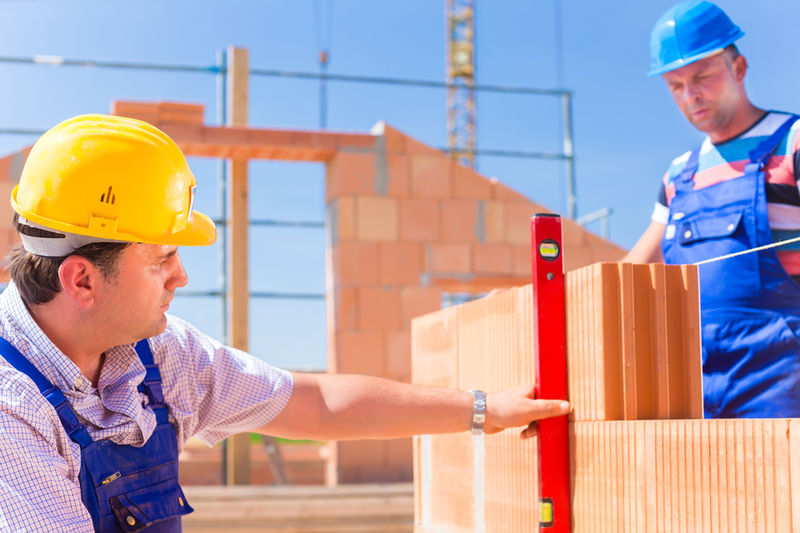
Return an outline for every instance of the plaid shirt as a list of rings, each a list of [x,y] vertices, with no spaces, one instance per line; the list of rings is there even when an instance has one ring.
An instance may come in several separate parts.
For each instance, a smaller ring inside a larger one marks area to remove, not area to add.
[[[258,428],[273,419],[287,405],[294,384],[289,373],[275,368],[248,354],[220,344],[184,321],[168,315],[166,331],[149,341],[159,368],[171,423],[176,427],[179,448],[192,436],[197,436],[210,445],[233,434]],[[88,532],[93,530],[90,516],[82,503],[78,475],[81,463],[80,447],[68,437],[54,409],[39,392],[33,381],[0,358],[0,531],[27,532]],[[56,347],[33,320],[12,282],[0,297],[0,335],[10,342],[53,384],[61,389],[94,440],[109,439],[116,443],[140,446],[146,442],[156,425],[155,414],[142,404],[146,397],[136,390],[146,371],[131,345],[116,346],[107,352],[96,389],[80,372],[77,366]]]

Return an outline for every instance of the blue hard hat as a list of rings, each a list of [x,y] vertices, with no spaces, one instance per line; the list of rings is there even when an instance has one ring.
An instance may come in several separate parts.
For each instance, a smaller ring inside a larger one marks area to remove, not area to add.
[[[650,43],[651,57],[651,68],[647,75],[653,76],[673,70],[707,57],[731,44],[745,34],[737,25],[736,26],[719,6],[704,0],[689,0],[675,5],[660,17],[652,30]]]

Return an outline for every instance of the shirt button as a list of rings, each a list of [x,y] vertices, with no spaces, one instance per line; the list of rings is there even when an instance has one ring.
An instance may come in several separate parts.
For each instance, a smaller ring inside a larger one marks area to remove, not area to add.
[[[80,390],[82,385],[82,381],[81,376],[79,376],[75,378],[74,383],[74,388]]]
[[[184,506],[184,503],[181,497],[178,497],[178,502],[180,506]]]
[[[728,225],[727,228],[728,231],[733,231],[735,227],[736,226],[732,223]]]
[[[128,525],[132,526],[136,524],[136,522],[135,518],[129,515],[128,517],[127,515],[126,521],[128,524]]]
[[[688,230],[684,233],[684,238],[690,238],[691,236],[691,232],[692,231]]]

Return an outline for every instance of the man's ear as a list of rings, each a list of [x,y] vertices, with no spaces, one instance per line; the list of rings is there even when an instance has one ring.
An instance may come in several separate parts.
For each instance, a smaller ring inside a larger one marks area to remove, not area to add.
[[[75,255],[71,255],[65,259],[59,267],[58,272],[63,291],[69,298],[82,307],[89,307],[95,302],[96,298],[97,283],[102,273],[87,259],[83,257]]]
[[[740,83],[743,82],[748,66],[746,58],[742,55],[738,55],[732,62],[733,71],[736,81]]]

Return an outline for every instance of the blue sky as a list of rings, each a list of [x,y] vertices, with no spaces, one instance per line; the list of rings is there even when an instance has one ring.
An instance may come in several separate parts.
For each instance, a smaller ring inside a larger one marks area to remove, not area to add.
[[[329,73],[435,80],[445,79],[445,1],[409,0],[402,2],[354,0],[232,1],[156,1],[0,0],[0,57],[55,55],[78,59],[204,65],[214,64],[216,53],[231,44],[249,48],[252,68],[316,71],[319,47],[330,49]],[[653,23],[673,2],[660,0],[609,2],[574,0],[562,2],[564,87],[575,92],[573,118],[579,215],[608,206],[615,210],[610,222],[610,239],[629,248],[647,223],[659,180],[670,160],[702,139],[676,110],[661,80],[647,78],[649,33]],[[207,123],[216,121],[214,77],[208,74],[51,67],[0,63],[0,128],[46,128],[72,115],[108,111],[112,99],[171,100],[205,103]],[[558,85],[555,20],[557,1],[476,0],[477,83],[552,88]],[[718,2],[747,34],[737,43],[751,65],[746,84],[754,102],[761,107],[800,111],[795,37],[800,4],[787,0]],[[336,82],[329,84],[329,129],[364,132],[380,119],[434,146],[446,145],[445,90]],[[290,367],[324,367],[326,358],[324,304],[318,301],[252,300],[251,351],[277,364]],[[560,151],[560,101],[548,97],[482,93],[477,96],[477,141],[480,148]],[[323,230],[252,229],[252,290],[320,293],[324,291]],[[252,217],[320,221],[324,219],[323,165],[252,162],[250,168]],[[313,81],[256,77],[251,78],[250,124],[267,127],[314,128],[318,125],[318,83]],[[480,157],[477,168],[555,210],[566,210],[561,162]],[[213,248],[181,250],[195,291],[218,287],[217,250]],[[171,310],[219,336],[220,307],[212,300],[177,299]],[[189,161],[199,179],[198,209],[217,216],[216,161],[193,158]],[[34,141],[30,136],[0,135],[0,153],[8,153]]]

